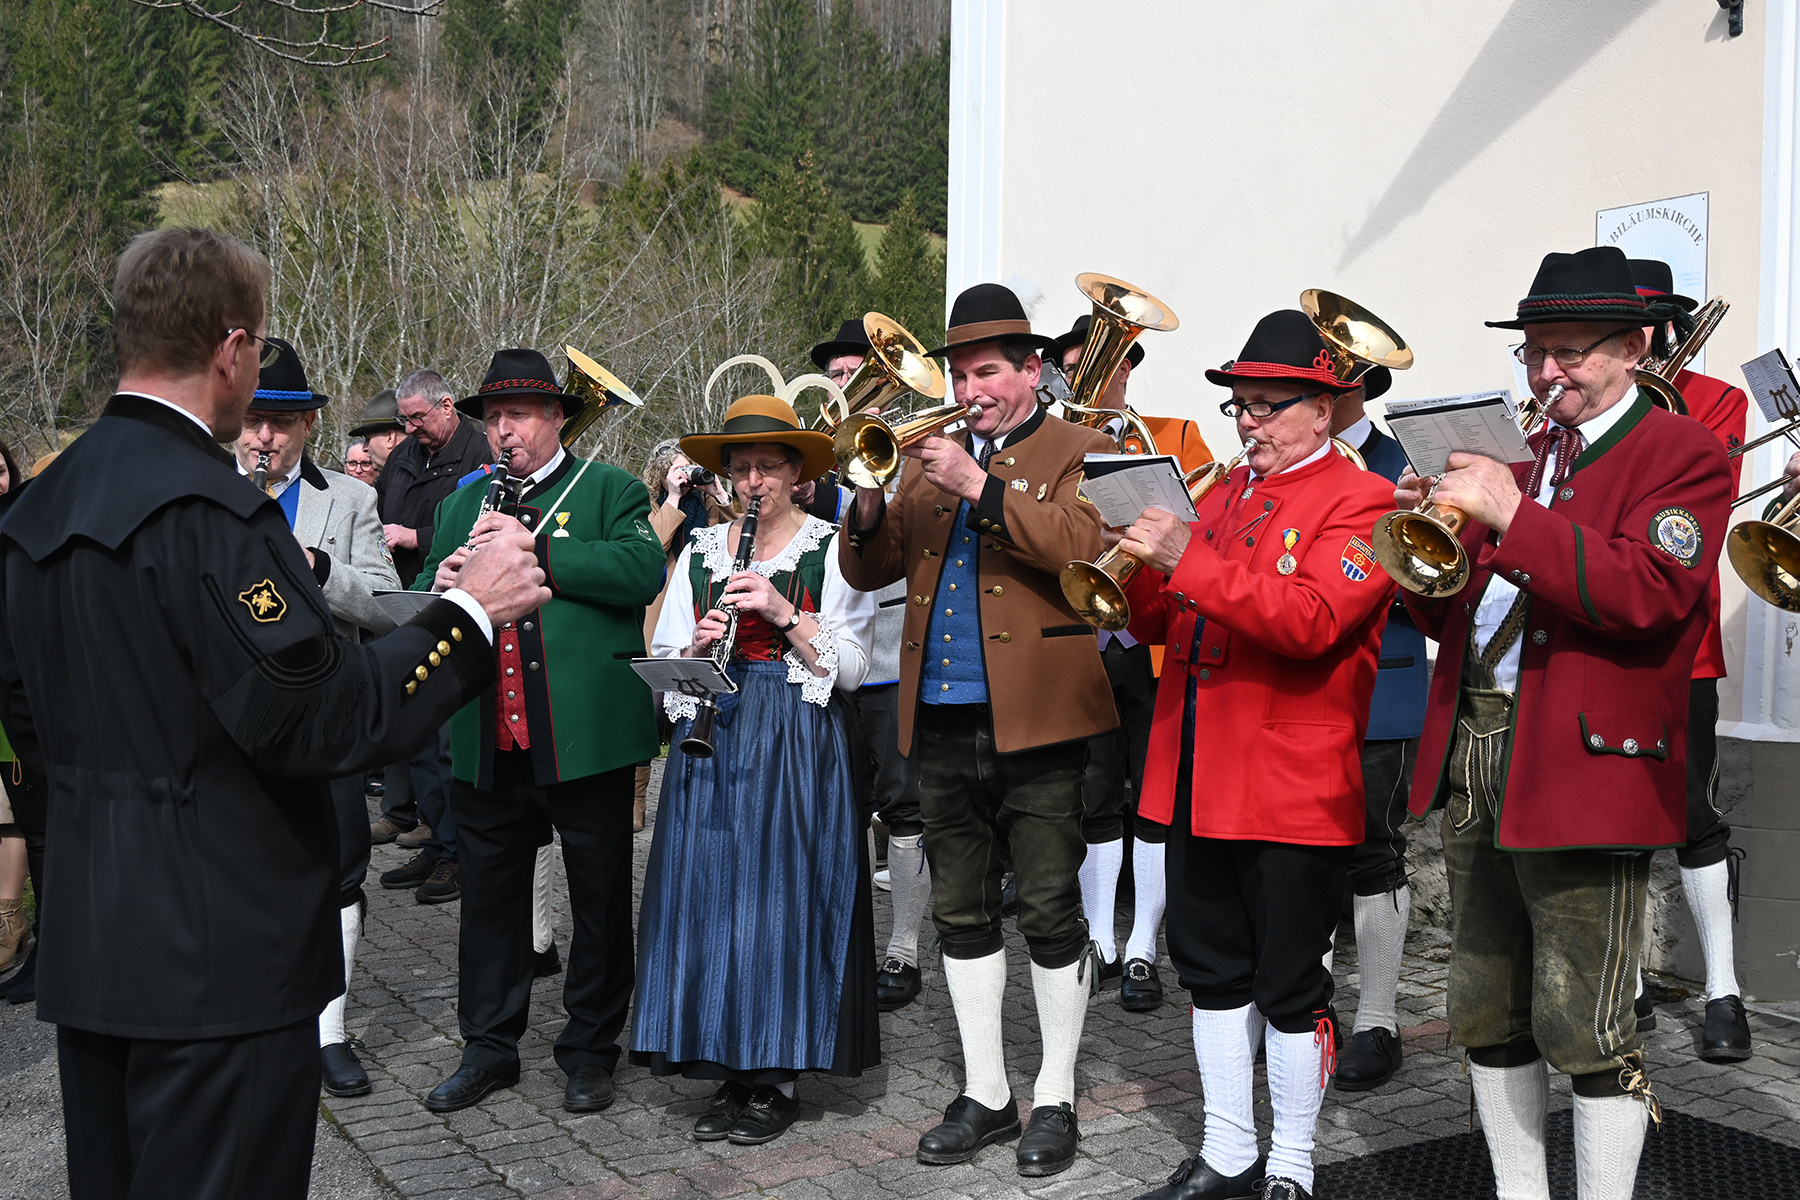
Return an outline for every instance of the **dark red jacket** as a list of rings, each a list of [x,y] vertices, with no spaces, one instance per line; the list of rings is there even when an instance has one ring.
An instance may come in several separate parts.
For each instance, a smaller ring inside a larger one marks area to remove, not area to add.
[[[1694,421],[1669,414],[1638,396],[1610,432],[1576,459],[1572,475],[1547,508],[1527,498],[1498,545],[1488,527],[1471,521],[1461,537],[1474,565],[1464,589],[1436,601],[1401,592],[1421,629],[1441,642],[1410,806],[1418,817],[1445,799],[1447,757],[1474,610],[1491,574],[1498,572],[1528,594],[1514,721],[1496,841],[1504,849],[1673,846],[1685,841],[1685,758],[1690,675],[1709,614],[1704,603],[1729,515],[1731,480],[1723,445]],[[1513,465],[1522,486],[1531,464]],[[1697,526],[1698,541],[1681,540]]]
[[[1185,695],[1190,677],[1196,685],[1192,831],[1196,836],[1349,846],[1363,840],[1365,809],[1360,762],[1381,638],[1394,585],[1366,548],[1374,525],[1393,504],[1392,484],[1332,453],[1318,461],[1259,482],[1245,494],[1250,470],[1241,467],[1200,502],[1191,543],[1172,577],[1142,569],[1128,588],[1132,635],[1143,643],[1168,646],[1151,728],[1140,813],[1160,823],[1172,821]],[[1291,574],[1279,570],[1285,554],[1294,558]]]
[[[1748,399],[1744,391],[1719,379],[1683,370],[1674,380],[1688,406],[1690,416],[1707,426],[1730,451],[1742,446],[1746,431]],[[1709,622],[1699,647],[1692,675],[1696,679],[1713,679],[1725,677],[1729,673],[1723,651],[1720,621],[1720,582],[1716,571],[1708,591]],[[1742,458],[1733,457],[1729,460],[1734,496],[1740,484]]]

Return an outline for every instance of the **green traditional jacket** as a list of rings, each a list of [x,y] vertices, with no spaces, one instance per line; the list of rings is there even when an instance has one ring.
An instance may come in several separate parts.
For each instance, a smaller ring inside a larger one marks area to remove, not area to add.
[[[662,590],[665,551],[649,525],[650,498],[644,483],[619,468],[594,462],[563,495],[584,461],[568,455],[547,478],[529,488],[518,505],[505,508],[535,534],[537,558],[554,598],[496,633],[494,652],[502,664],[496,689],[458,711],[450,722],[453,775],[483,790],[492,788],[497,718],[505,713],[506,693],[515,692],[528,738],[535,779],[539,785],[585,777],[655,758],[659,747],[650,693],[629,662],[643,653],[643,609]],[[441,561],[467,541],[488,486],[485,474],[446,497],[437,508],[432,552],[414,584],[414,590],[429,590]]]

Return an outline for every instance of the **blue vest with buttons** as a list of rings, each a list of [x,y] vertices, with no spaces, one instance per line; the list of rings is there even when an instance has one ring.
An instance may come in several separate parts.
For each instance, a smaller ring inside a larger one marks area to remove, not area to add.
[[[979,608],[978,537],[964,525],[970,506],[965,502],[958,507],[928,626],[921,676],[921,701],[935,704],[967,704],[988,702]]]

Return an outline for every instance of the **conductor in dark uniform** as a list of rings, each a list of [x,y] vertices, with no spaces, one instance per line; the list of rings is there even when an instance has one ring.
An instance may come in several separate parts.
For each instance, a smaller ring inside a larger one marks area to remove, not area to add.
[[[50,827],[39,978],[39,1017],[55,1023],[73,1200],[152,1195],[200,1200],[302,1198],[308,1187],[320,1076],[316,1018],[345,985],[338,925],[337,828],[326,779],[400,758],[494,680],[491,630],[549,598],[525,537],[499,540],[464,564],[457,587],[391,634],[360,647],[335,633],[325,597],[278,503],[243,480],[220,442],[236,438],[258,382],[268,264],[245,245],[204,230],[169,229],[137,236],[120,257],[113,296],[120,387],[100,418],[0,519],[0,719],[49,798]]]

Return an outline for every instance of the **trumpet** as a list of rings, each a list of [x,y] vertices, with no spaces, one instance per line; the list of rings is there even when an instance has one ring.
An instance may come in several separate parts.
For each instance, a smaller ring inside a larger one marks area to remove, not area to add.
[[[1466,514],[1453,506],[1434,502],[1429,498],[1441,480],[1439,475],[1416,508],[1390,511],[1377,524],[1371,541],[1376,558],[1400,586],[1426,597],[1444,596],[1460,589],[1469,577],[1469,561],[1458,537],[1467,520]],[[1552,384],[1541,404],[1521,405],[1519,419],[1522,429],[1530,422],[1530,429],[1544,421],[1548,410],[1565,392],[1564,384]]]
[[[560,432],[560,441],[564,448],[570,447],[604,412],[623,406],[641,408],[645,403],[632,389],[590,357],[572,346],[565,345],[565,353],[571,366],[565,391],[588,402],[576,415],[565,422]]]
[[[1101,407],[1097,403],[1138,337],[1146,330],[1171,331],[1179,327],[1179,319],[1169,307],[1154,296],[1122,280],[1098,273],[1081,273],[1075,283],[1092,303],[1092,314],[1083,351],[1068,386],[1070,394],[1062,399],[1065,420],[1099,430],[1117,418],[1127,427],[1116,437],[1121,454],[1158,454],[1155,439],[1147,426],[1135,412]]]
[[[713,737],[717,706],[709,700],[702,703],[691,724],[688,736],[683,739],[680,745],[683,752],[693,757],[710,758],[714,755]],[[733,574],[746,570],[751,563],[759,519],[759,511],[763,497],[759,495],[748,499],[739,534],[739,543],[733,566]],[[724,634],[711,648],[710,655],[716,667],[723,673],[734,651],[739,619],[738,607],[734,605],[727,610],[727,626]]]
[[[1115,544],[1092,562],[1072,561],[1063,568],[1059,580],[1065,598],[1081,619],[1100,629],[1116,632],[1129,625],[1130,607],[1125,592],[1127,586],[1144,564],[1139,558]],[[1183,477],[1191,502],[1196,504],[1243,463],[1258,442],[1248,438],[1237,456],[1227,463],[1209,462]]]
[[[272,456],[272,452],[266,450],[259,451],[256,464],[251,476],[251,481],[258,491],[266,491]]]

